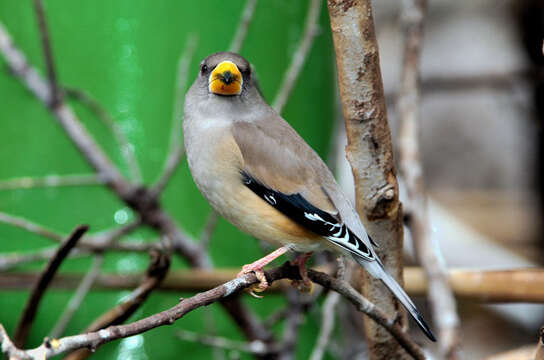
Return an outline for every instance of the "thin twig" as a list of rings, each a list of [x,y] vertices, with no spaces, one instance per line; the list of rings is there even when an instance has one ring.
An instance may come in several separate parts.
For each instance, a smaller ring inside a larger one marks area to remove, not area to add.
[[[271,349],[270,346],[259,340],[250,341],[250,342],[239,341],[217,336],[212,336],[205,334],[201,334],[185,330],[181,330],[176,333],[177,337],[184,341],[193,342],[213,347],[244,352],[257,355],[262,355],[275,353],[279,350],[276,349]]]
[[[111,326],[103,330],[47,341],[37,348],[25,351],[17,348],[10,340],[4,328],[0,325],[0,341],[4,354],[18,359],[47,358],[69,351],[85,347],[93,350],[106,343],[114,340],[139,334],[157,327],[172,324],[186,314],[200,307],[208,305],[231,295],[239,292],[258,282],[255,274],[251,273],[232,280],[215,288],[186,299],[181,299],[179,304],[169,309],[126,325]],[[416,359],[424,359],[421,349],[407,336],[399,325],[394,319],[390,318],[381,310],[362,296],[346,282],[342,280],[335,279],[326,274],[309,270],[308,275],[311,280],[326,288],[339,292],[360,311],[366,314],[386,328],[399,342],[403,348]],[[271,283],[281,278],[300,279],[298,268],[286,262],[283,266],[266,272],[267,281]]]
[[[282,308],[273,313],[264,320],[264,326],[267,328],[271,328],[275,325],[279,323],[280,321],[284,320],[288,313],[288,309],[284,308]]]
[[[157,230],[161,234],[161,238],[168,237],[172,243],[173,249],[193,267],[202,268],[211,268],[212,262],[208,254],[202,250],[199,244],[191,241],[191,237],[184,233],[174,221],[169,214],[162,209],[158,201],[158,193],[147,188],[129,184],[82,125],[75,114],[67,104],[62,103],[51,111],[65,131],[67,135],[74,143],[89,163],[99,174],[104,180],[105,184],[109,187],[129,206],[138,213],[143,223]],[[5,27],[0,22],[0,52],[5,57],[7,66],[15,76],[19,78],[35,96],[45,104],[50,104],[51,94],[46,82],[27,61],[24,54],[14,45]],[[235,311],[227,310],[239,325],[252,324],[252,328],[242,328],[245,334],[255,336],[269,334],[251,313],[240,304],[235,307],[244,311]]]
[[[94,113],[97,118],[101,120],[104,124],[111,132],[118,145],[124,160],[128,167],[132,179],[137,183],[142,183],[142,173],[134,152],[134,146],[129,141],[125,133],[117,121],[115,121],[108,111],[93,97],[83,90],[74,88],[65,87],[64,92],[68,97],[77,101],[88,107],[91,112]]]
[[[12,269],[20,265],[40,261],[49,260],[53,256],[57,249],[56,247],[54,248],[49,248],[29,253],[19,253],[3,254],[0,258],[0,272],[4,272]],[[88,255],[90,253],[85,250],[74,249],[70,254],[69,258],[74,258]]]
[[[284,292],[288,301],[286,308],[287,312],[283,328],[282,349],[279,355],[279,359],[284,360],[291,360],[295,359],[296,353],[296,345],[297,345],[300,333],[300,327],[304,320],[304,316],[305,310],[309,307],[304,304],[303,299],[304,295],[300,293],[297,289],[291,287],[284,290]]]
[[[125,251],[146,252],[150,249],[155,247],[155,244],[146,242],[126,242],[114,245],[114,241],[123,236],[128,234],[141,226],[141,221],[137,220],[126,225],[98,234],[91,236],[86,236],[82,241],[77,244],[78,247],[94,251],[113,250]],[[38,224],[24,218],[15,216],[0,212],[0,222],[17,227],[32,233],[42,236],[60,243],[65,239],[65,235],[53,231]]]
[[[302,38],[296,51],[292,58],[291,62],[287,71],[286,71],[272,106],[278,113],[281,113],[289,98],[312,46],[319,29],[319,18],[322,0],[311,0],[307,10],[306,21]]]
[[[257,0],[247,0],[245,6],[243,10],[241,19],[238,24],[237,29],[230,45],[229,50],[230,52],[239,53],[244,43],[247,36],[250,25],[253,19],[257,3]]]
[[[54,97],[48,84],[27,61],[25,56],[19,49],[15,47],[12,40],[3,24],[0,22],[0,52],[4,55],[7,65],[14,75],[20,78],[33,94],[51,109],[59,122],[92,166],[96,169],[107,185],[118,191],[126,196],[131,189],[124,181],[121,175],[118,171],[81,124],[73,112],[61,99],[57,99],[61,103],[52,108],[50,106],[53,102]]]
[[[336,312],[335,309],[340,299],[340,295],[336,292],[329,292],[323,304],[322,311],[322,321],[319,336],[318,334],[318,339],[310,357],[311,360],[321,360],[324,355],[330,339],[334,326]]]
[[[210,214],[209,214],[205,225],[200,237],[200,242],[203,249],[209,249],[210,242],[214,232],[217,226],[219,218],[219,214],[215,211],[211,210]]]
[[[48,175],[44,177],[23,177],[0,181],[0,190],[10,190],[25,189],[45,187],[83,186],[96,185],[103,185],[104,181],[98,175]]]
[[[336,315],[336,307],[340,299],[340,294],[336,292],[329,292],[327,295],[322,308],[322,321],[317,341],[310,357],[311,360],[321,360],[324,355],[334,328],[334,324]],[[338,257],[338,265],[337,278],[343,280],[345,275],[346,267],[343,257]]]
[[[8,224],[22,229],[35,234],[48,238],[57,242],[61,242],[66,238],[62,235],[54,232],[44,227],[21,217],[13,216],[6,213],[0,212],[0,222]]]
[[[459,317],[457,313],[454,295],[448,283],[447,272],[439,251],[438,245],[433,243],[430,234],[430,227],[427,211],[427,200],[423,177],[423,170],[419,145],[418,123],[420,96],[420,58],[423,42],[423,27],[427,4],[425,0],[403,0],[402,21],[405,34],[403,69],[401,83],[401,88],[398,99],[399,133],[399,166],[401,174],[405,181],[408,200],[408,206],[411,210],[411,216],[408,225],[412,235],[417,256],[424,269],[429,280],[429,298],[434,320],[437,325],[439,333],[438,339],[441,355],[450,360],[459,358],[458,349],[460,340],[459,329]]]
[[[159,195],[166,187],[182,159],[184,154],[184,148],[181,136],[183,117],[183,109],[185,94],[189,77],[189,68],[197,48],[198,40],[197,35],[189,35],[187,39],[186,45],[178,60],[176,83],[173,112],[171,128],[170,139],[169,153],[167,157],[161,174],[152,191]]]
[[[42,47],[46,65],[49,87],[51,95],[49,104],[47,105],[53,108],[57,107],[62,101],[62,94],[58,87],[58,83],[54,64],[53,55],[50,42],[50,38],[48,29],[42,0],[34,0],[34,7],[39,26],[41,38]]]
[[[80,283],[61,316],[49,334],[51,338],[56,338],[61,336],[88,293],[96,280],[100,274],[100,272],[104,259],[103,254],[94,255],[92,266]]]
[[[112,325],[122,324],[131,316],[135,313],[138,308],[142,305],[154,289],[161,283],[168,272],[170,265],[170,259],[169,255],[156,251],[150,252],[150,262],[146,272],[146,276],[142,279],[137,288],[132,291],[123,301],[94,320],[85,330],[86,333],[100,330]],[[87,349],[79,349],[66,356],[64,360],[83,360],[90,356],[92,352]]]
[[[79,240],[88,229],[88,226],[84,225],[76,228],[59,247],[55,254],[48,263],[32,290],[16,329],[14,339],[15,343],[19,346],[24,346],[31,329],[40,302],[47,288],[61,264],[69,253],[75,246]]]

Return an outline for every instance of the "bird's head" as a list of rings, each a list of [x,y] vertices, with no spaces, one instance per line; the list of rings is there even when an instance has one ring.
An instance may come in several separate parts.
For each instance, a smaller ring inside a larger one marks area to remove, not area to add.
[[[241,95],[244,88],[244,84],[249,82],[251,74],[250,63],[238,54],[227,52],[220,52],[211,55],[204,59],[200,65],[200,74],[201,80],[207,80],[209,93],[222,96],[236,96]]]

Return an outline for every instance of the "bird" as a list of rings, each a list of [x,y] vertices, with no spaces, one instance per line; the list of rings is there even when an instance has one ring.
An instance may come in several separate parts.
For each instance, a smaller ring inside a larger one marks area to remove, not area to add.
[[[290,251],[302,253],[295,261],[305,283],[309,282],[304,262],[317,250],[329,250],[352,258],[374,277],[381,280],[403,305],[429,339],[436,342],[435,337],[412,301],[395,279],[386,272],[373,247],[378,245],[369,237],[353,206],[341,190],[331,172],[321,158],[306,142],[265,100],[260,91],[250,63],[240,55],[232,52],[218,52],[208,56],[200,63],[198,75],[185,95],[183,128],[184,142],[188,163],[193,179],[201,193],[218,213],[241,230],[259,239],[280,247],[274,252],[242,268],[241,274],[254,272],[259,280],[259,289],[264,290],[268,285],[262,269],[274,259]]]

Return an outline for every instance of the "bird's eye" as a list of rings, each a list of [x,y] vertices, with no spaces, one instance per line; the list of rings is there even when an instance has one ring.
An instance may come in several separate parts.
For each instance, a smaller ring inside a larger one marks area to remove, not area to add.
[[[207,72],[208,68],[209,67],[205,64],[201,65],[201,73],[204,74]]]

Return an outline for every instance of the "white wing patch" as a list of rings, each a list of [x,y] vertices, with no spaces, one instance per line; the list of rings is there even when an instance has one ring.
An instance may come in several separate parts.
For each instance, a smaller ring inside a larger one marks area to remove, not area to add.
[[[339,223],[334,223],[324,220],[319,214],[304,212],[304,216],[309,220],[319,222],[330,227],[329,231],[330,235],[324,237],[330,241],[354,254],[369,260],[374,260],[374,256],[369,247],[346,227],[345,224]]]

